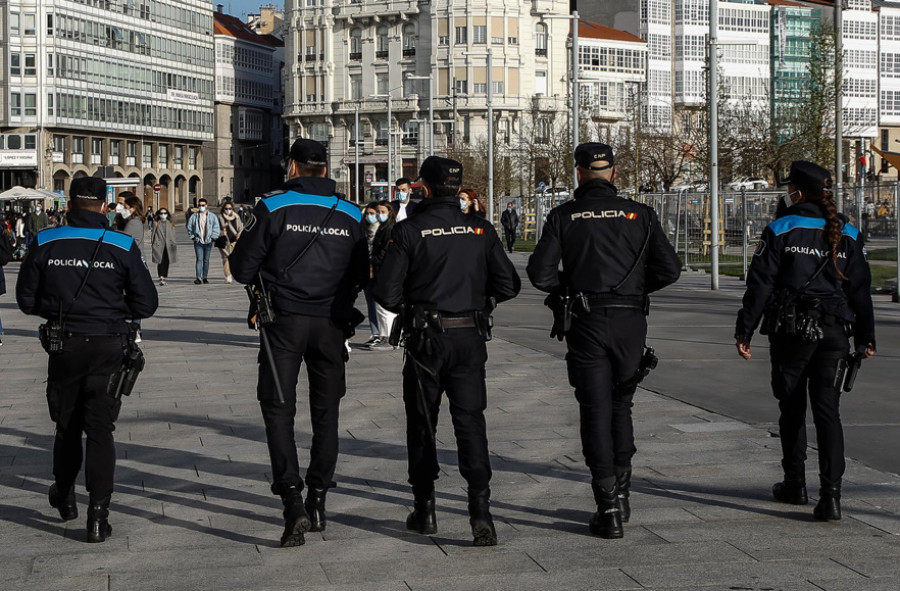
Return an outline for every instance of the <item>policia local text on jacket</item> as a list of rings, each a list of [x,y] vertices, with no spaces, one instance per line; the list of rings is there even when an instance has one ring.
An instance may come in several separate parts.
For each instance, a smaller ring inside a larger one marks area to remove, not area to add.
[[[809,307],[807,312],[818,318],[819,332],[813,340],[778,330],[769,333],[772,389],[780,408],[779,431],[783,455],[784,480],[772,488],[777,501],[806,505],[808,501],[805,483],[807,390],[816,428],[819,459],[820,499],[813,515],[822,520],[840,520],[840,486],[845,467],[843,434],[839,411],[840,395],[844,380],[836,379],[850,348],[848,334],[852,331],[857,351],[866,356],[873,354],[875,347],[874,315],[870,291],[871,277],[859,231],[840,215],[841,233],[834,258],[825,230],[827,221],[820,202],[806,200],[788,207],[763,232],[747,274],[747,288],[737,320],[735,334],[740,355],[749,359],[751,337],[765,314],[767,326],[772,314],[779,314],[772,304],[787,296],[802,297]],[[802,172],[828,179],[828,171],[811,163],[794,162],[791,175],[804,180]],[[797,183],[792,193],[815,194]],[[834,263],[835,259],[844,278],[839,276]]]
[[[489,511],[491,472],[484,415],[487,402],[484,367],[487,359],[486,329],[482,322],[490,297],[501,303],[516,296],[522,284],[492,225],[481,217],[466,215],[460,209],[458,196],[431,197],[434,185],[459,188],[463,167],[453,160],[431,156],[423,163],[421,172],[427,198],[419,203],[415,215],[397,224],[373,289],[373,297],[388,310],[399,312],[404,308],[407,337],[407,353],[403,370],[403,396],[407,419],[408,473],[415,499],[415,509],[406,522],[408,528],[428,535],[437,532],[434,514],[434,487],[440,471],[434,439],[442,393],[446,390],[458,448],[459,469],[468,486],[470,523],[476,545],[492,545],[498,543]]]
[[[54,483],[50,491],[50,501],[64,520],[77,519],[74,485],[82,464],[82,432],[86,435],[85,481],[90,500],[87,538],[89,542],[103,542],[111,531],[107,521],[115,468],[114,425],[122,402],[109,392],[110,376],[121,368],[125,355],[128,329],[125,321],[147,318],[155,312],[158,302],[152,279],[139,250],[130,236],[107,229],[107,219],[99,210],[105,196],[105,183],[100,179],[87,177],[72,182],[72,196],[89,193],[85,185],[95,184],[96,211],[76,208],[73,197],[67,217],[69,225],[39,232],[34,246],[23,261],[17,284],[17,302],[23,312],[54,321],[64,314],[63,350],[49,356],[47,397],[51,418],[56,424],[53,458]],[[93,263],[82,293],[75,299],[93,257]]]
[[[243,284],[258,284],[260,278],[271,296],[275,314],[275,323],[265,328],[286,404],[277,401],[275,384],[264,349],[260,350],[257,394],[265,424],[273,476],[272,492],[281,496],[284,505],[285,530],[281,540],[282,546],[296,546],[305,543],[304,532],[325,529],[324,497],[332,483],[337,459],[339,404],[345,393],[345,331],[357,293],[363,287],[369,272],[367,246],[358,208],[336,196],[334,180],[316,177],[300,177],[289,180],[280,190],[261,199],[229,258],[232,275]],[[302,361],[306,361],[309,384],[309,407],[313,434],[306,483],[309,490],[305,506],[301,494],[305,483],[301,477],[294,431],[298,376]],[[292,167],[314,157],[318,161],[327,162],[322,145],[302,138],[291,149]],[[313,244],[292,268],[288,268],[308,244]],[[322,227],[315,243],[310,243]]]
[[[661,227],[655,212],[648,206],[618,197],[616,187],[606,178],[581,178],[583,171],[592,161],[589,156],[579,167],[580,184],[574,199],[552,210],[527,268],[529,278],[538,289],[553,294],[583,294],[590,309],[576,308],[577,317],[566,335],[568,376],[580,408],[582,445],[599,511],[591,521],[591,531],[601,537],[614,538],[623,536],[621,522],[629,520],[630,508],[628,504],[632,456],[636,452],[631,413],[647,330],[647,295],[676,281],[680,275],[681,264]],[[608,146],[597,144],[597,160],[612,165],[612,153]]]

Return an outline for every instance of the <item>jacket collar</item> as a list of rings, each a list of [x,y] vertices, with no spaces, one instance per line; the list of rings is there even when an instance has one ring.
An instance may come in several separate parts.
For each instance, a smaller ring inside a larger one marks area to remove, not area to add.
[[[318,177],[297,177],[287,181],[281,188],[286,191],[294,191],[300,193],[323,196],[334,196],[336,193],[336,183],[333,179]]]
[[[574,196],[576,200],[586,197],[618,196],[618,189],[610,182],[604,179],[592,179],[580,185],[575,191]]]
[[[428,208],[440,206],[452,206],[459,210],[459,199],[458,194],[450,197],[432,197],[426,198],[417,203],[417,213],[420,208]]]
[[[72,209],[67,214],[66,218],[69,225],[77,227],[98,228],[109,228],[109,223],[107,217],[101,213],[88,210]]]

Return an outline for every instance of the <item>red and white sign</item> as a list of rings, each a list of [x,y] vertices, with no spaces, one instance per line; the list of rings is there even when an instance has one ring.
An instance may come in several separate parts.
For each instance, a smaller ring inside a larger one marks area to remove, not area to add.
[[[160,183],[159,185],[158,183],[153,186],[153,190],[156,192],[157,192],[161,191],[162,187]]]

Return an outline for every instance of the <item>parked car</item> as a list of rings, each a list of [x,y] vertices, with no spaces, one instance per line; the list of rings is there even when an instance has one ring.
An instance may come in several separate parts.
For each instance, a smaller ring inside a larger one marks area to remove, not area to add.
[[[741,189],[748,190],[762,190],[770,188],[768,182],[762,179],[751,179],[743,178],[745,179],[740,179],[728,184],[728,188],[734,191],[740,191]]]

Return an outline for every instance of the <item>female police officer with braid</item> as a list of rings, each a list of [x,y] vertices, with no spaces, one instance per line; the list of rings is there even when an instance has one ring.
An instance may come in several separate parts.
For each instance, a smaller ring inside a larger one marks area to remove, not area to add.
[[[838,411],[850,347],[848,335],[852,334],[859,359],[875,354],[874,316],[870,290],[871,277],[859,231],[836,212],[829,171],[815,164],[803,161],[794,161],[787,180],[788,190],[776,219],[764,230],[747,276],[747,288],[736,323],[736,344],[740,357],[750,359],[750,338],[762,319],[761,333],[769,335],[772,390],[780,405],[779,432],[782,442],[784,479],[772,487],[775,500],[803,506],[808,503],[805,481],[806,437],[805,419],[808,394],[816,431],[819,456],[820,498],[813,512],[817,520],[840,520],[841,479],[845,468],[843,433]]]

